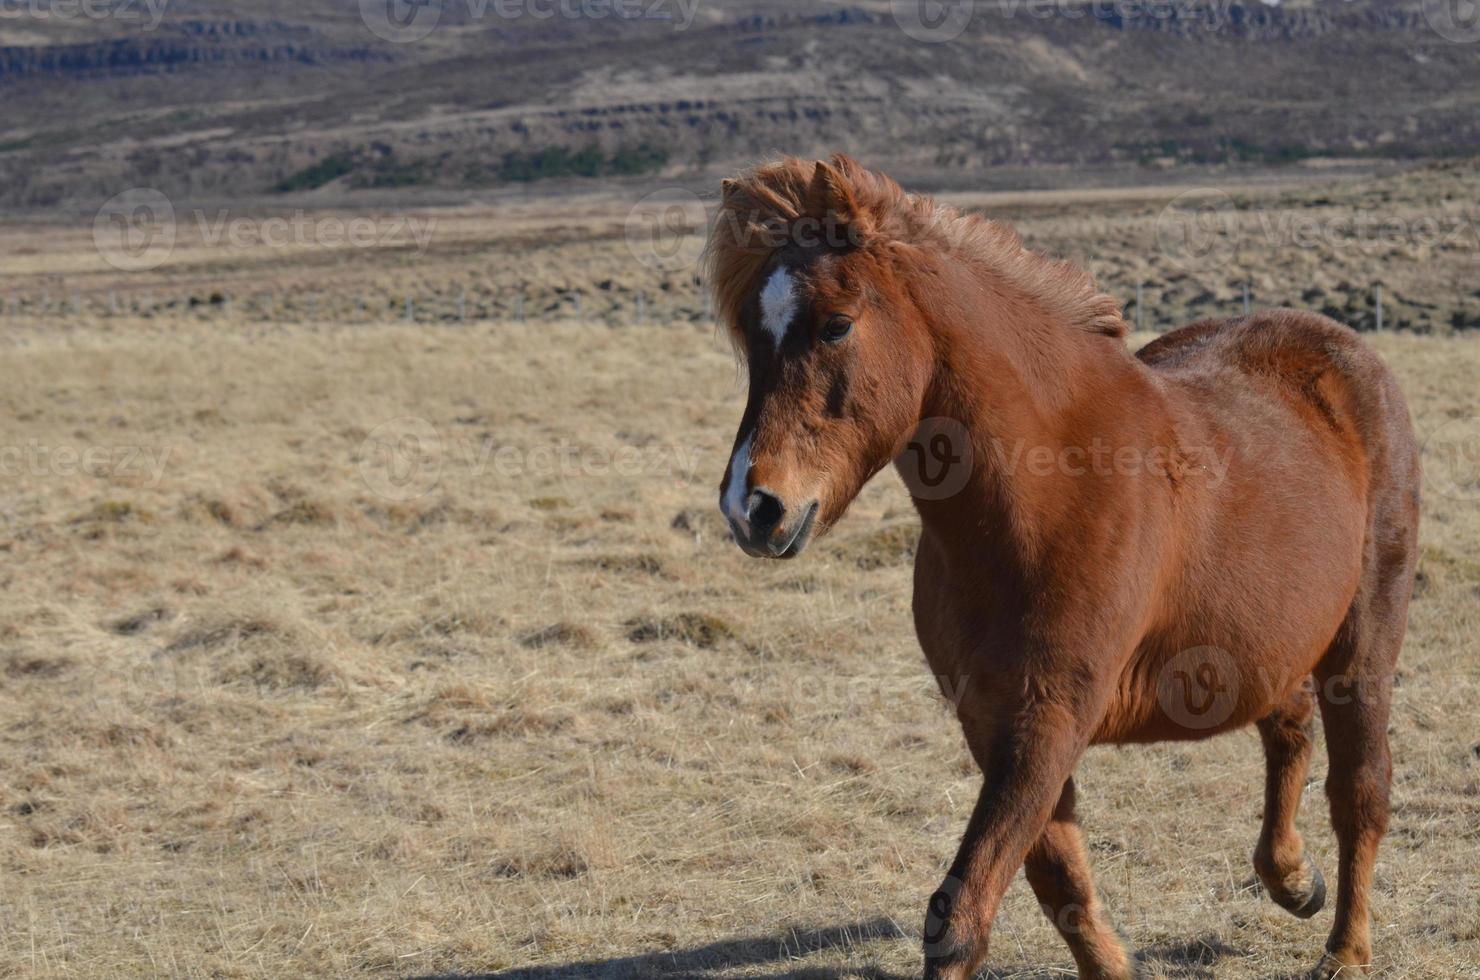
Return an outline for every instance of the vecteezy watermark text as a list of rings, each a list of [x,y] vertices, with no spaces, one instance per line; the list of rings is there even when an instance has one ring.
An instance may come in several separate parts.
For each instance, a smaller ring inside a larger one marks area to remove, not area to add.
[[[1073,477],[1136,477],[1143,476],[1180,479],[1196,474],[1206,474],[1210,485],[1217,486],[1226,478],[1235,448],[1227,445],[1221,451],[1213,447],[1186,447],[1115,445],[1096,436],[1087,444],[1056,447],[1019,440],[993,442],[998,464],[1009,476],[1020,471],[1037,478],[1058,474]]]
[[[199,210],[194,215],[201,241],[210,247],[222,244],[238,248],[260,246],[283,248],[303,246],[368,248],[410,244],[415,246],[418,254],[423,254],[430,245],[436,226],[435,219],[421,219],[405,216],[387,218],[315,216],[298,210],[289,215],[262,218],[234,216],[223,210],[211,215]]]
[[[368,29],[381,39],[394,43],[408,43],[423,40],[435,31],[447,13],[459,5],[465,7],[465,20],[476,23],[489,20],[546,22],[552,20],[647,20],[672,24],[675,30],[687,30],[696,16],[699,0],[359,0],[361,18]]]
[[[960,37],[978,17],[1012,20],[1021,18],[1043,21],[1058,19],[1069,21],[1094,20],[1123,25],[1172,20],[1207,31],[1218,31],[1231,24],[1230,9],[1237,0],[891,0],[890,11],[896,26],[912,39],[927,43],[945,43]]]
[[[148,487],[157,486],[163,477],[171,452],[171,447],[83,445],[51,445],[35,439],[22,444],[0,445],[0,480],[38,480],[52,478],[67,479],[76,477],[141,479]]]
[[[758,209],[724,207],[714,211],[696,194],[684,188],[673,187],[657,190],[643,197],[630,209],[625,224],[625,238],[630,254],[643,266],[664,271],[676,271],[695,267],[702,256],[706,240],[727,242],[731,247],[747,252],[768,253],[790,244],[802,249],[824,249],[843,250],[858,247],[863,241],[857,222],[835,212],[786,218]]]
[[[182,229],[193,227],[198,241],[205,246],[288,248],[352,248],[413,247],[419,256],[428,250],[437,229],[436,218],[314,215],[301,210],[285,214],[264,216],[235,214],[224,209],[211,212],[199,208],[181,217],[169,197],[154,188],[135,188],[114,196],[99,209],[94,221],[94,244],[100,256],[111,265],[124,271],[145,271],[159,267],[171,258],[180,240]]]
[[[411,416],[392,419],[375,427],[362,442],[358,458],[358,469],[365,486],[377,495],[392,501],[406,501],[430,494],[441,484],[448,463],[477,478],[492,477],[514,480],[570,479],[613,476],[622,477],[668,476],[684,486],[693,480],[702,462],[698,447],[667,444],[610,448],[579,444],[564,438],[533,445],[502,444],[489,437],[480,439],[447,438],[428,420]]]
[[[31,19],[116,21],[143,25],[143,30],[152,31],[159,27],[174,0],[0,0],[0,20],[26,18]]]

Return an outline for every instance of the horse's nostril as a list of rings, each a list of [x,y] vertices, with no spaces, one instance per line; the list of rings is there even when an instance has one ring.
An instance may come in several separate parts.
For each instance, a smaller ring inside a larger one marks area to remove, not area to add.
[[[764,490],[756,490],[751,494],[748,518],[754,534],[764,536],[779,525],[784,515],[785,509],[779,498]]]

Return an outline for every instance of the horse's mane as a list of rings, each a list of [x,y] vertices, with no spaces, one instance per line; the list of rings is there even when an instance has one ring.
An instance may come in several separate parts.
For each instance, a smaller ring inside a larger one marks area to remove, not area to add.
[[[1095,334],[1122,338],[1127,330],[1117,299],[1097,291],[1090,276],[1079,266],[1029,250],[1012,226],[942,205],[927,196],[908,193],[888,176],[866,169],[847,156],[838,155],[828,165],[789,157],[754,168],[724,182],[723,202],[706,251],[706,272],[715,296],[718,315],[742,349],[741,315],[745,304],[761,286],[760,279],[772,254],[793,237],[786,233],[806,218],[814,222],[839,220],[850,224],[849,239],[866,248],[891,241],[944,252],[965,263],[984,268],[1034,303],[1057,322]]]

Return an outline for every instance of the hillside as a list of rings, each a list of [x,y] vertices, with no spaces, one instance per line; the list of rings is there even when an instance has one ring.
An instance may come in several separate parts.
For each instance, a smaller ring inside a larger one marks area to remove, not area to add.
[[[128,186],[152,186],[169,194],[216,198],[334,191],[458,192],[544,178],[711,172],[777,149],[807,153],[846,147],[877,164],[944,184],[978,180],[983,168],[1087,167],[1133,172],[1178,165],[1279,166],[1313,157],[1404,158],[1480,151],[1480,91],[1473,84],[1480,46],[1451,42],[1427,22],[1418,3],[1329,0],[1277,7],[1217,0],[1201,5],[1158,5],[980,3],[958,38],[930,44],[909,36],[887,1],[847,6],[815,1],[696,4],[691,0],[645,0],[641,19],[563,16],[557,4],[455,0],[419,10],[436,21],[416,41],[375,26],[377,3],[331,0],[130,2],[128,15],[93,21],[76,14],[0,19],[0,205],[38,208],[74,202],[84,209]]]

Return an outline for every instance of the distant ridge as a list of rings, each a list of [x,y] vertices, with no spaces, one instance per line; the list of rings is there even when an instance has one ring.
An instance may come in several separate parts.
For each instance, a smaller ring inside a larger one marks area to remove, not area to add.
[[[1108,3],[1048,8],[1028,0],[983,0],[958,36],[947,43],[923,43],[896,24],[888,2],[839,7],[815,0],[699,4],[687,31],[674,20],[475,18],[475,6],[449,2],[437,28],[413,43],[394,43],[374,33],[345,0],[182,0],[155,30],[115,22],[37,22],[24,41],[0,47],[0,205],[28,208],[97,201],[128,187],[152,186],[174,196],[464,192],[520,181],[642,174],[678,179],[726,169],[775,151],[821,154],[840,147],[902,172],[960,181],[989,168],[1281,167],[1313,157],[1403,159],[1480,153],[1480,43],[1455,43],[1428,23],[1417,0],[1324,0],[1273,7],[1245,2],[1151,3],[1129,9],[1167,14],[1130,16]]]

